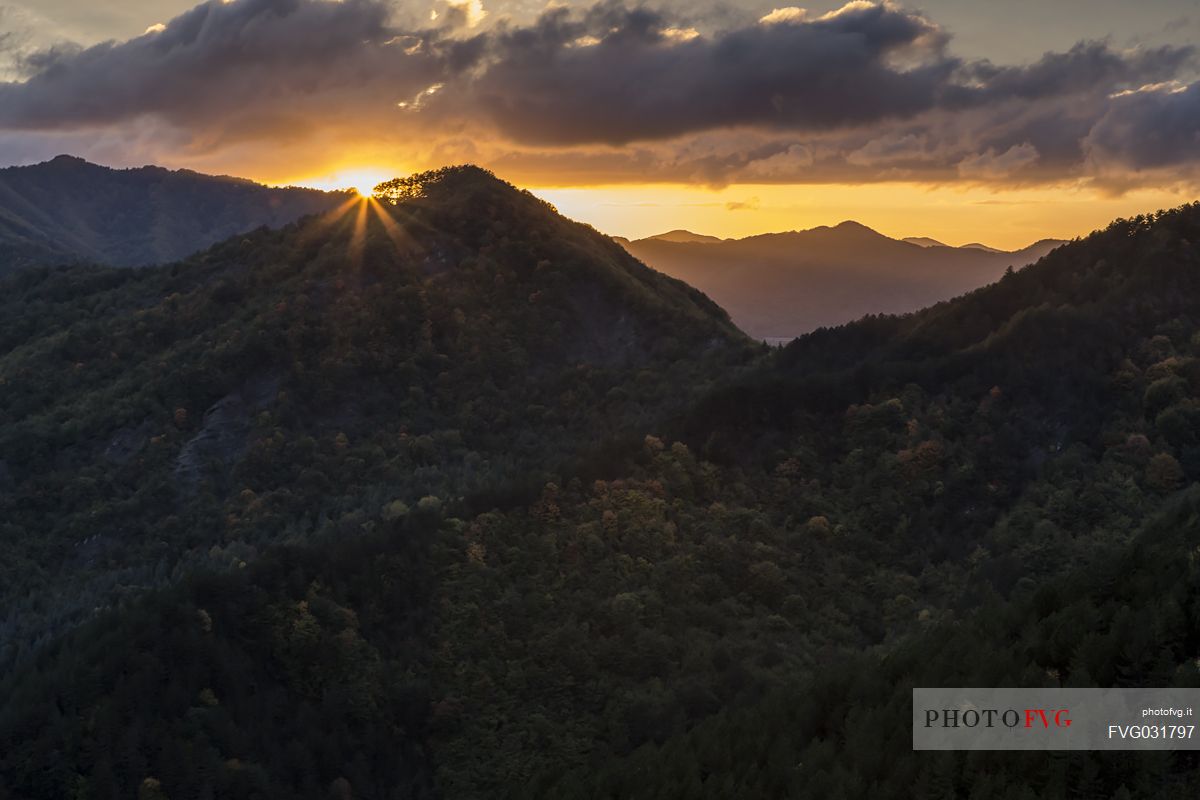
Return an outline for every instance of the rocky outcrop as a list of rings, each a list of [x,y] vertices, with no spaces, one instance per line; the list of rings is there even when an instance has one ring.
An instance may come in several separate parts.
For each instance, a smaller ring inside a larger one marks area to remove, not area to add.
[[[127,426],[118,430],[110,440],[103,453],[104,459],[114,464],[123,465],[132,460],[145,446],[149,440],[152,430],[151,422],[147,420],[137,426]]]
[[[253,415],[269,407],[276,398],[281,383],[275,376],[261,376],[249,380],[240,388],[225,396],[205,412],[200,432],[184,445],[175,463],[175,478],[178,487],[185,493],[194,491],[205,478],[219,475],[232,465],[245,450],[252,427]]]

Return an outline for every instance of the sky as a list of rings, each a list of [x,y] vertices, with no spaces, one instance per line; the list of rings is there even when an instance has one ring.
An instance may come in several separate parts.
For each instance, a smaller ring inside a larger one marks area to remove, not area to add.
[[[680,227],[725,237],[858,220],[892,236],[925,235],[954,244],[976,241],[1013,249],[1040,238],[1080,236],[1112,219],[1196,200],[1200,169],[1200,0],[925,0],[921,2],[821,2],[800,6],[723,0],[607,0],[603,2],[368,0],[134,0],[0,0],[0,165],[28,164],[66,152],[112,166],[160,165],[242,176],[269,183],[366,188],[385,178],[454,163],[477,162],[606,232],[634,238]]]

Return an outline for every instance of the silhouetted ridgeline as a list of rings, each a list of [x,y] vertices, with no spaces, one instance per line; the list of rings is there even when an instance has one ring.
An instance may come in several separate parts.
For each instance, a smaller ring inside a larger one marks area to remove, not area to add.
[[[38,165],[0,169],[0,274],[29,265],[90,262],[121,266],[139,266],[177,260],[227,238],[263,226],[279,227],[306,215],[327,211],[346,201],[348,195],[300,188],[270,188],[241,179],[209,176],[183,170],[171,171],[158,167],[118,170],[102,167],[67,155]]]
[[[624,244],[630,252],[651,266],[701,289],[726,309],[741,328],[757,339],[786,340],[822,327],[844,324],[869,314],[906,313],[946,300],[998,280],[1008,267],[1017,268],[1033,262],[1064,242],[1048,239],[1010,253],[974,245],[951,247],[929,240],[894,240],[853,221],[835,226],[725,240],[679,231]]]

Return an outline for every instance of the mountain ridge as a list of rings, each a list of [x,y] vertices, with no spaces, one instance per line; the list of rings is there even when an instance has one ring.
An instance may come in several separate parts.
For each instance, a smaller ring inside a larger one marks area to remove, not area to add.
[[[909,243],[924,247],[939,246],[947,246],[946,244],[938,240],[928,237],[915,236],[913,237],[905,237],[901,240]]]
[[[676,242],[650,239],[636,240],[623,246],[647,264],[699,288],[727,310],[743,330],[758,339],[787,340],[817,328],[840,325],[872,313],[908,313],[998,280],[1006,269],[1024,267],[1064,243],[1060,240],[1041,240],[1014,252],[992,252],[970,247],[930,246],[894,239],[852,220],[833,226],[820,226],[806,230],[763,234],[718,242]]]
[[[675,229],[670,231],[644,238],[652,240],[674,242],[719,242],[724,240],[718,237],[695,233],[685,229]]]
[[[170,170],[156,165],[114,170],[74,156],[63,155],[39,164],[0,169],[0,274],[38,264],[91,262],[130,267],[178,260],[229,237],[262,226],[278,227],[306,215],[325,212],[345,202],[349,195],[296,187],[272,188],[241,178],[207,175],[189,170]]]
[[[634,239],[620,236],[611,237],[620,242],[633,244],[656,241],[684,244],[691,243],[726,243],[743,242],[763,237],[775,237],[804,234],[833,232],[871,234],[925,248],[938,247],[956,250],[970,249],[999,254],[1003,253],[1018,254],[1047,243],[1062,244],[1069,240],[1050,237],[1041,239],[1019,248],[1006,250],[975,242],[962,245],[950,245],[931,237],[915,236],[896,239],[883,234],[867,225],[855,220],[846,220],[833,225],[819,225],[811,228],[769,232],[738,237],[719,237],[698,233],[685,229],[677,229],[663,233]]]

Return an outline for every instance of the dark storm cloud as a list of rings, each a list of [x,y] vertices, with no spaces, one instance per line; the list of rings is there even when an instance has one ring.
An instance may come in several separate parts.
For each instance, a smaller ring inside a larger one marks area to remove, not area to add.
[[[1115,87],[1140,85],[1169,79],[1194,60],[1195,53],[1192,47],[1162,47],[1125,53],[1115,51],[1106,42],[1079,42],[1065,53],[1046,53],[1036,62],[1028,66],[1010,67],[997,66],[985,61],[967,65],[960,76],[970,84],[951,88],[946,101],[951,105],[966,105],[995,102],[1012,98],[1029,101],[1068,95],[1110,91]]]
[[[419,38],[400,38],[387,24],[390,6],[377,0],[241,0],[229,3],[211,0],[172,20],[166,27],[123,43],[105,43],[89,48],[55,48],[25,56],[23,67],[30,76],[25,82],[0,85],[0,125],[10,129],[47,129],[115,123],[151,113],[184,125],[251,113],[260,116],[283,113],[289,117],[318,112],[330,114],[365,102],[375,107],[386,106],[442,77],[445,71],[470,61],[470,42],[449,42],[437,49],[423,46]]]
[[[605,4],[580,17],[558,8],[529,27],[498,32],[491,44],[492,60],[486,73],[473,84],[468,102],[484,110],[504,132],[521,141],[554,146],[596,143],[619,145],[733,127],[817,132],[910,117],[935,109],[964,110],[1015,100],[1028,102],[1076,96],[1104,97],[1113,91],[1171,78],[1195,60],[1193,49],[1168,47],[1123,53],[1102,42],[1081,42],[1065,53],[1049,53],[1029,66],[1003,67],[986,62],[965,62],[947,53],[948,36],[931,21],[890,3],[852,3],[832,14],[811,18],[797,10],[772,24],[757,24],[688,39],[658,12]]]
[[[913,115],[933,107],[959,64],[943,52],[944,38],[929,21],[891,6],[862,4],[828,17],[794,23],[758,24],[707,37],[673,28],[665,18],[650,10],[603,6],[580,18],[561,8],[546,14],[532,27],[499,32],[493,45],[495,60],[473,87],[472,97],[506,133],[522,141],[553,145],[591,143],[619,144],[736,126],[817,130]],[[905,70],[889,62],[910,55],[919,63]]]
[[[0,130],[63,133],[134,131],[163,144],[157,151],[213,152],[288,144],[299,156],[317,154],[349,136],[433,158],[447,142],[470,142],[471,157],[495,165],[518,164],[538,175],[570,174],[576,180],[823,181],[924,180],[1048,181],[1114,170],[1198,164],[1196,89],[1173,93],[1144,86],[1188,78],[1196,63],[1192,47],[1119,50],[1104,42],[1083,42],[1025,65],[1005,66],[952,54],[950,36],[931,19],[890,2],[855,2],[821,16],[780,8],[762,20],[696,32],[672,12],[608,1],[585,9],[553,8],[524,26],[489,14],[483,26],[460,5],[425,26],[398,27],[388,0],[209,0],[142,37],[84,48],[67,45],[20,54],[20,82],[0,83]]]
[[[1093,156],[1106,162],[1118,162],[1136,170],[1161,168],[1200,159],[1200,81],[1184,87],[1159,86],[1114,97],[1107,113],[1092,130],[1086,142]]]
[[[544,16],[536,26],[501,33],[492,44],[490,69],[462,95],[444,95],[445,107],[460,102],[485,111],[511,139],[555,149],[572,148],[556,168],[570,170],[587,160],[586,146],[665,143],[654,157],[643,148],[628,156],[597,158],[616,174],[636,173],[650,159],[659,177],[720,185],[739,180],[772,181],[968,180],[1025,184],[1084,177],[1100,150],[1088,142],[1096,124],[1117,125],[1109,110],[1123,102],[1116,94],[1175,77],[1196,65],[1191,46],[1119,51],[1106,42],[1083,42],[1020,67],[962,61],[947,53],[947,35],[928,20],[892,5],[861,3],[820,19],[796,13],[776,15],[786,21],[682,39],[658,13],[607,6],[583,17],[559,10]],[[1200,150],[1190,138],[1187,110],[1153,116],[1166,129],[1149,138],[1168,140],[1174,145],[1160,149],[1162,161],[1190,168],[1200,162]],[[556,158],[528,153],[512,159],[552,176]],[[1118,171],[1129,167],[1133,148],[1110,146],[1102,153]],[[696,138],[722,133],[737,147],[696,147]]]

